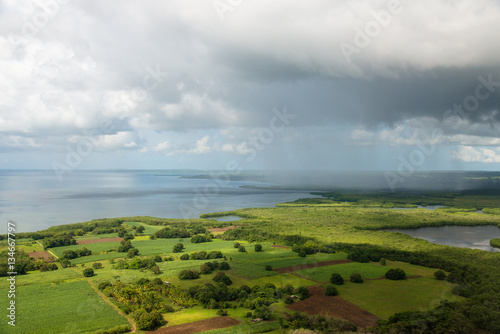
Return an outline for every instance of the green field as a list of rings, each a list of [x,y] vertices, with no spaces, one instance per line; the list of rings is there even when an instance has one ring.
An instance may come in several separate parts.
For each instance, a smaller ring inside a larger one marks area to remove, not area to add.
[[[380,266],[370,263],[353,263],[349,263],[313,268],[296,271],[297,274],[322,282],[328,282],[333,272],[334,273],[338,273],[346,280],[348,280],[350,275],[355,272],[361,274],[362,279],[373,279],[383,277],[387,271],[392,268]],[[408,276],[412,275],[407,273]]]
[[[58,284],[40,284],[18,287],[16,295],[16,311],[17,317],[16,326],[14,330],[3,320],[0,325],[0,332],[5,333],[47,334],[62,333],[84,333],[101,329],[108,329],[120,325],[128,324],[127,320],[119,314],[96,294],[87,281],[83,280],[74,282]]]
[[[237,210],[229,213],[245,217],[238,235],[232,237],[230,231],[215,238],[212,242],[192,244],[189,238],[156,239],[150,240],[148,235],[164,227],[160,225],[148,225],[147,222],[167,224],[176,227],[195,222],[207,227],[215,222],[204,220],[167,220],[150,217],[128,217],[122,225],[129,233],[134,233],[133,226],[145,226],[144,234],[131,241],[133,246],[139,250],[138,258],[149,258],[153,256],[173,257],[174,261],[156,262],[161,272],[157,276],[149,269],[114,269],[113,264],[127,254],[116,252],[119,242],[109,242],[57,247],[49,249],[60,257],[65,250],[87,248],[93,251],[93,255],[70,260],[74,267],[44,272],[34,270],[17,277],[18,325],[21,333],[83,333],[129,323],[95,293],[82,273],[96,261],[103,265],[89,280],[96,285],[109,281],[115,287],[125,285],[136,293],[133,298],[120,299],[115,296],[112,301],[121,306],[143,296],[141,290],[145,283],[136,283],[139,278],[161,278],[160,286],[164,280],[185,290],[197,286],[217,285],[213,280],[218,270],[191,280],[181,280],[178,276],[183,269],[199,270],[201,265],[211,260],[179,260],[181,255],[201,251],[221,251],[224,255],[231,268],[225,272],[232,281],[231,289],[246,285],[251,287],[270,283],[282,288],[289,284],[295,287],[317,285],[314,281],[327,282],[333,272],[340,273],[347,281],[351,273],[358,272],[366,281],[362,284],[347,282],[338,288],[341,297],[385,320],[395,313],[406,311],[427,311],[437,307],[442,300],[457,301],[465,314],[477,317],[474,323],[481,327],[481,323],[490,324],[496,318],[496,293],[499,289],[498,268],[500,264],[500,254],[452,247],[434,244],[399,233],[378,231],[383,228],[454,225],[500,225],[500,217],[492,207],[490,215],[472,212],[472,204],[493,204],[493,196],[442,196],[444,202],[457,201],[457,207],[431,211],[423,209],[407,210],[394,210],[374,207],[414,206],[417,202],[404,197],[398,203],[393,195],[379,195],[371,199],[363,194],[352,195],[353,202],[347,206],[331,198],[322,198],[317,202],[306,200],[274,208],[247,209]],[[232,300],[225,306],[229,315],[243,323],[229,329],[210,331],[206,333],[285,333],[276,321],[253,325],[244,313],[254,310],[242,300]],[[304,264],[346,259],[353,250],[365,251],[369,254],[381,252],[388,258],[386,267],[377,262],[363,263],[356,262],[298,270],[293,274],[281,274],[264,269],[267,264],[274,269]],[[161,295],[162,304],[175,306],[175,312],[162,314],[170,326],[217,316],[217,306],[208,310],[200,304],[186,308],[166,295]],[[401,268],[410,276],[421,276],[403,281],[372,280],[383,276],[390,268]],[[322,250],[329,253],[316,253],[300,257],[297,248],[309,243],[325,246]],[[454,274],[457,285],[434,279],[435,268],[448,268],[448,275]],[[42,249],[39,245],[28,239],[18,240],[17,249],[27,252]],[[286,308],[280,296],[270,305],[275,321]],[[89,233],[76,239],[93,239],[115,237],[117,233],[97,235]],[[186,248],[180,253],[173,253],[173,246],[181,241]],[[439,201],[440,197],[418,198],[418,203]],[[471,294],[469,299],[452,294],[451,290],[458,287],[455,292]],[[246,252],[240,252],[233,246],[236,241],[246,247]],[[263,246],[263,252],[255,252],[254,247],[257,242]],[[0,332],[11,333],[4,322],[0,327]],[[0,241],[0,249],[5,249],[6,241]],[[51,230],[64,232],[64,226]],[[490,307],[482,307],[483,299]],[[288,248],[274,247],[276,243]],[[451,316],[449,322],[458,321]],[[5,304],[5,295],[0,300]],[[0,285],[4,289],[5,279]],[[472,203],[464,204],[470,198]]]
[[[461,301],[465,299],[451,293],[452,284],[427,277],[423,277],[415,279],[409,279],[401,281],[379,280],[368,280],[361,284],[347,282],[343,285],[337,286],[339,291],[339,296],[381,318],[385,319],[397,312],[412,311],[425,311],[437,307],[442,299],[447,299],[450,301]]]

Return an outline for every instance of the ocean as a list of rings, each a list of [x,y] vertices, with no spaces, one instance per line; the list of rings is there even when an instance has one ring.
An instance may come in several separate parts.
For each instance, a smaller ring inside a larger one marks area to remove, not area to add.
[[[39,231],[54,225],[88,221],[93,219],[128,216],[140,216],[145,215],[166,218],[198,218],[200,214],[245,208],[260,207],[272,207],[279,203],[307,197],[312,197],[307,190],[280,190],[248,188],[241,186],[257,186],[262,187],[273,185],[268,183],[245,181],[230,181],[225,178],[192,178],[200,174],[209,174],[205,171],[143,171],[139,170],[113,171],[74,171],[70,174],[66,174],[61,182],[52,171],[26,171],[4,170],[0,172],[0,222],[0,233],[7,233],[7,221],[15,221],[17,232]]]

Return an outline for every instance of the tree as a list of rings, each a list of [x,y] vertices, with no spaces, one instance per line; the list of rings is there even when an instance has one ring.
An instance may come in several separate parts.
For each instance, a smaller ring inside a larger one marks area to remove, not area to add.
[[[253,313],[253,317],[258,318],[260,318],[264,320],[268,320],[270,319],[272,315],[272,311],[271,310],[268,306],[264,305],[261,306],[256,308]]]
[[[272,266],[270,265],[266,265],[265,268],[266,271],[272,271]]]
[[[261,244],[257,244],[254,246],[255,252],[261,252],[262,250],[262,246]]]
[[[103,267],[102,264],[103,263],[97,262],[96,262],[92,264],[92,267],[95,269],[99,269]]]
[[[301,300],[302,300],[306,299],[309,295],[309,291],[306,287],[302,286],[294,290],[294,294],[299,296]]]
[[[140,225],[142,226],[137,227],[136,231],[138,234],[142,234],[143,233],[145,229],[144,226]]]
[[[224,261],[219,264],[219,269],[222,270],[229,270],[230,268],[229,264],[227,264],[229,263]]]
[[[199,278],[199,272],[195,270],[182,270],[179,274],[179,279],[183,280],[184,279],[195,279]]]
[[[244,246],[242,245],[241,244],[238,248],[238,252],[246,252],[246,250]]]
[[[406,273],[401,269],[397,268],[395,269],[390,269],[385,275],[386,278],[392,280],[405,280],[406,278]]]
[[[86,277],[92,277],[94,274],[94,270],[91,268],[85,268],[83,271],[83,275]]]
[[[240,243],[238,242],[234,242],[233,247],[235,248],[239,248],[240,247]]]
[[[161,271],[159,267],[157,266],[153,266],[151,269],[152,272],[156,275],[162,274],[161,273]]]
[[[354,283],[363,283],[363,280],[360,274],[355,272],[350,275],[350,281]]]
[[[330,282],[333,284],[338,285],[342,285],[344,284],[344,280],[342,276],[340,274],[336,273],[332,273],[331,277],[330,278]]]
[[[139,250],[136,248],[130,248],[127,253],[127,257],[129,258],[133,258],[134,256],[139,254]]]
[[[213,269],[208,265],[206,264],[202,264],[200,267],[200,273],[203,274],[209,274],[211,273]]]
[[[214,276],[213,280],[216,282],[221,282],[225,284],[226,285],[230,285],[232,284],[232,280],[223,272],[219,272]]]
[[[443,270],[439,270],[434,273],[434,277],[438,280],[444,280],[446,278],[446,274]]]
[[[323,293],[327,296],[336,296],[338,295],[338,291],[336,287],[335,286],[330,284],[331,285],[327,285],[326,289],[325,287],[325,293]]]
[[[180,261],[181,260],[185,261],[183,260],[189,260],[190,258],[189,254],[184,254],[180,257]]]
[[[67,259],[64,258],[60,260],[60,263],[62,268],[66,268],[71,266],[71,262]]]
[[[133,318],[135,319],[137,328],[141,330],[150,330],[165,324],[165,319],[164,321],[162,314],[158,311],[154,310],[148,314],[144,309],[140,309]]]
[[[87,247],[82,247],[84,248],[77,250],[78,255],[79,257],[88,256],[92,254],[92,251],[86,248]]]
[[[70,259],[74,259],[78,257],[78,253],[76,251],[72,250],[65,250],[62,255],[63,258]]]
[[[54,263],[43,263],[45,264],[41,265],[39,269],[41,272],[48,271],[58,270],[58,266]]]
[[[386,259],[385,258],[381,258],[380,263],[380,264],[384,266],[388,263],[386,263]]]
[[[174,245],[173,249],[173,253],[178,253],[183,251],[184,247],[183,243],[178,243]]]

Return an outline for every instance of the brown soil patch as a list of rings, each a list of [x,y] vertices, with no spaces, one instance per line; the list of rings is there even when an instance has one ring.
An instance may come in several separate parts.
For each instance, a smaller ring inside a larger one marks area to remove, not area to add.
[[[28,255],[35,258],[36,259],[43,259],[47,261],[48,262],[54,262],[55,260],[55,258],[49,253],[45,251],[36,251],[38,252],[34,252],[28,253]]]
[[[168,327],[164,327],[152,332],[146,332],[149,334],[191,334],[214,329],[219,329],[231,327],[240,323],[239,321],[234,319],[230,317],[215,317],[217,318],[208,319],[185,324]]]
[[[337,296],[325,296],[323,287],[317,286],[312,286],[307,289],[309,289],[310,297],[305,300],[296,302],[290,305],[286,306],[286,308],[294,311],[304,312],[310,315],[317,314],[321,314],[347,320],[353,322],[357,327],[362,328],[370,327],[376,325],[379,318],[372,314],[345,300]]]
[[[350,260],[333,260],[329,261],[326,261],[314,263],[303,264],[286,267],[275,269],[272,270],[276,272],[279,273],[291,273],[295,271],[312,268],[320,267],[339,264],[349,263],[353,262]]]
[[[228,230],[233,229],[240,227],[242,226],[228,226],[226,227],[218,228],[214,228],[208,229],[206,230],[213,232],[224,232]]]
[[[123,238],[119,237],[113,237],[115,238],[110,238],[94,239],[82,240],[78,240],[77,239],[76,244],[80,245],[81,244],[102,243],[103,242],[112,242],[117,241],[119,242],[123,240]]]
[[[288,249],[291,247],[280,245],[273,245],[270,247],[279,248]]]

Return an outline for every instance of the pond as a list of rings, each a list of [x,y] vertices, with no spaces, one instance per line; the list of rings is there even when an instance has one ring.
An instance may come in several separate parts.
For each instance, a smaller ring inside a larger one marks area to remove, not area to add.
[[[244,218],[234,215],[228,215],[226,216],[210,217],[206,219],[214,219],[221,222],[236,221],[243,219]]]
[[[479,249],[492,252],[500,252],[500,249],[496,248],[490,246],[490,239],[496,238],[500,238],[500,228],[494,225],[488,225],[486,226],[452,226],[430,227],[426,227],[415,229],[384,229],[384,231],[399,232],[406,234],[412,237],[424,239],[433,243],[458,247],[475,249]]]

